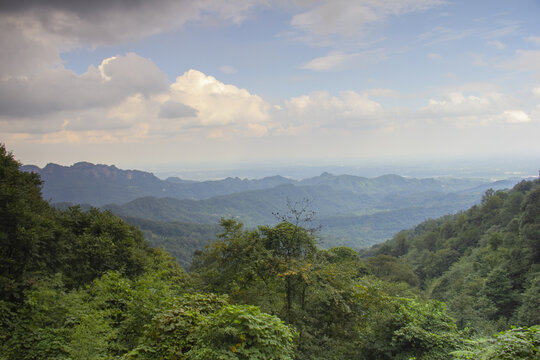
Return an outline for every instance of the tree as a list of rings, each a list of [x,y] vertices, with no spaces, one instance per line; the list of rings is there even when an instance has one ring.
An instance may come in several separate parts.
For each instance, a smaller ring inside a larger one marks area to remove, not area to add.
[[[503,316],[508,319],[514,309],[516,303],[513,294],[512,287],[513,289],[512,283],[507,274],[506,270],[500,267],[497,267],[491,271],[486,279],[482,293],[497,306],[497,312],[493,315],[498,316]]]
[[[522,206],[522,214],[520,226],[520,231],[525,246],[529,249],[530,253],[529,257],[531,262],[538,264],[540,261],[540,186],[538,186],[527,194]]]
[[[246,305],[226,305],[216,312],[209,315],[202,320],[194,335],[197,340],[194,346],[188,353],[188,359],[199,360],[234,360],[238,359],[263,360],[292,360],[294,355],[293,346],[293,331],[278,318],[274,316],[262,313],[258,307]]]
[[[536,359],[540,358],[540,326],[533,326],[531,327],[525,327],[513,328],[509,330],[500,332],[491,339],[477,339],[468,342],[468,349],[457,351],[453,353],[456,359],[477,360],[497,360]]]
[[[127,355],[127,359],[184,359],[197,360],[242,359],[292,359],[293,349],[292,342],[294,333],[276,317],[262,313],[258,307],[245,305],[228,305],[225,297],[210,294],[183,295],[172,308],[157,315],[141,340],[141,344]]]
[[[28,287],[32,277],[55,263],[58,250],[55,244],[55,228],[52,217],[52,211],[47,203],[41,197],[41,181],[38,175],[34,173],[24,173],[19,170],[20,163],[14,159],[12,153],[8,153],[4,145],[0,144],[0,259],[0,300],[22,302],[22,291]]]

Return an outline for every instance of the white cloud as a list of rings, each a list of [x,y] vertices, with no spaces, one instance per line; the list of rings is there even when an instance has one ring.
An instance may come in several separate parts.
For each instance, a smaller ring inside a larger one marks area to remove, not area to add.
[[[290,125],[301,124],[308,127],[324,126],[363,127],[376,127],[383,126],[381,123],[383,110],[382,106],[378,103],[370,99],[366,93],[359,93],[352,91],[345,91],[340,94],[340,97],[333,96],[326,92],[314,92],[310,94],[292,98],[285,102],[285,107],[287,111],[288,120],[286,125]]]
[[[441,120],[450,122],[460,127],[475,125],[487,125],[492,122],[496,122],[502,120],[507,121],[512,116],[517,119],[518,115],[514,112],[505,112],[506,109],[514,104],[515,100],[508,96],[500,93],[493,92],[471,95],[465,95],[461,92],[453,92],[448,94],[443,99],[430,99],[427,106],[423,107],[419,110],[419,114],[433,121]]]
[[[540,97],[540,86],[535,88],[532,91],[533,95],[537,97]]]
[[[249,93],[246,89],[242,89],[230,84],[224,84],[213,77],[196,70],[190,70],[177,78],[170,88],[170,97],[172,101],[177,101],[190,107],[197,111],[197,123],[201,126],[212,126],[229,125],[243,123],[254,123],[263,122],[269,119],[269,113],[270,105],[264,101],[261,97]]]
[[[400,98],[404,96],[396,90],[383,88],[378,88],[374,89],[370,89],[364,92],[369,96],[379,97],[390,98]]]
[[[460,40],[466,38],[473,36],[478,34],[478,29],[452,29],[442,26],[436,26],[436,27],[427,32],[424,33],[419,36],[419,39],[426,42],[427,45],[431,45],[438,44],[445,42]]]
[[[504,49],[506,46],[505,44],[498,40],[491,40],[490,42],[489,40],[487,44],[492,47],[500,50]]]
[[[540,72],[540,50],[517,50],[516,53],[515,59],[500,65],[499,67],[503,69],[518,71],[529,71]]]
[[[442,56],[440,54],[436,53],[430,53],[426,56],[430,59],[433,60],[441,60],[442,58]]]
[[[265,4],[265,0],[231,1],[220,0],[212,1],[190,1],[160,0],[148,2],[114,1],[97,0],[92,2],[64,1],[43,2],[30,0],[0,3],[0,77],[0,117],[25,118],[43,118],[46,114],[77,110],[96,109],[112,106],[137,93],[147,96],[167,90],[168,86],[166,76],[152,61],[133,54],[106,59],[97,67],[92,66],[81,76],[65,68],[59,55],[61,51],[68,51],[81,46],[95,46],[139,39],[179,27],[190,21],[239,23],[243,21],[257,5]]]
[[[500,116],[499,118],[503,121],[509,123],[527,123],[531,121],[530,117],[524,111],[520,110],[505,110]]]
[[[236,68],[230,65],[224,65],[220,67],[220,71],[226,74],[230,74],[237,73],[238,71]]]
[[[128,54],[105,59],[98,68],[91,66],[83,75],[78,75],[62,66],[46,69],[39,72],[22,77],[8,77],[0,80],[0,116],[15,117],[30,117],[50,113],[70,110],[106,107],[119,103],[128,96],[139,93],[147,96],[167,90],[167,81],[166,76],[151,60],[143,58],[133,53]]]
[[[474,113],[480,113],[485,111],[486,107],[490,105],[490,100],[471,95],[466,97],[462,93],[456,92],[448,95],[445,99],[441,100],[430,99],[428,105],[422,109],[432,114],[451,114],[458,115]]]
[[[147,74],[153,75],[146,81],[148,88],[141,88],[145,76],[145,66],[151,65],[135,54],[106,59],[100,68],[92,68],[81,76],[90,80],[77,88],[78,77],[72,73],[60,88],[75,86],[70,94],[63,92],[52,92],[46,96],[39,91],[41,87],[33,86],[34,93],[25,99],[33,109],[24,114],[0,117],[0,131],[20,137],[27,133],[27,141],[46,143],[106,143],[169,139],[189,133],[196,137],[217,138],[231,136],[261,137],[267,134],[272,128],[271,115],[272,107],[260,97],[233,85],[223,83],[213,77],[196,70],[189,70],[169,86],[161,87],[162,74],[146,70]],[[46,100],[36,105],[38,93]],[[48,108],[49,112],[38,112],[38,108]],[[139,72],[130,76],[132,69]],[[82,100],[76,101],[77,96],[82,96]],[[161,85],[155,88],[152,84]]]
[[[325,71],[366,65],[379,63],[388,59],[391,55],[403,52],[403,49],[398,49],[390,50],[383,48],[376,48],[355,53],[346,53],[339,51],[331,51],[328,55],[316,58],[301,66],[304,69],[316,71]]]
[[[342,52],[333,52],[328,55],[316,58],[303,65],[301,68],[310,70],[319,71],[323,71],[327,70],[334,69],[341,66],[346,62],[351,60],[358,56],[355,54],[346,54]]]
[[[540,36],[530,36],[526,38],[525,39],[525,40],[534,44],[540,46]]]
[[[391,0],[383,1],[361,0],[352,2],[344,0],[324,0],[317,3],[308,10],[293,17],[291,24],[294,28],[298,29],[308,34],[322,37],[330,35],[357,36],[363,32],[366,25],[383,20],[392,16],[398,16],[407,13],[426,10],[445,3],[445,1],[433,0]],[[306,2],[311,6],[314,2]]]

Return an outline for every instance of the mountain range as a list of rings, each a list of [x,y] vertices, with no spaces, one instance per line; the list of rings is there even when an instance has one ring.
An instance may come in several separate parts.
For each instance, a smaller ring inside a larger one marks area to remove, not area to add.
[[[30,165],[23,165],[20,170],[39,173],[43,181],[42,195],[52,203],[77,204],[86,204],[107,209],[136,223],[155,244],[159,245],[160,239],[169,244],[174,243],[175,236],[169,232],[160,235],[159,229],[172,227],[162,224],[174,222],[173,229],[180,229],[183,224],[205,224],[216,225],[221,217],[237,219],[249,227],[274,224],[279,220],[274,214],[285,214],[290,210],[288,206],[299,204],[308,198],[310,207],[316,214],[314,224],[322,226],[319,235],[322,247],[344,245],[359,248],[377,243],[393,236],[397,231],[411,227],[424,220],[458,212],[479,202],[484,192],[491,187],[495,190],[513,187],[520,179],[493,181],[481,179],[435,178],[420,179],[408,178],[392,174],[371,178],[349,175],[335,175],[328,173],[301,180],[288,179],[279,175],[260,179],[227,178],[222,180],[204,181],[194,181],[177,178],[160,179],[151,173],[137,170],[122,170],[113,165],[92,164],[87,162],[80,162],[70,166],[48,164],[43,169]],[[177,237],[178,241],[185,241],[186,235]],[[213,228],[208,232],[213,234],[217,231]],[[201,241],[200,248],[207,242]],[[198,246],[191,244],[190,249]],[[196,234],[190,229],[189,234]]]
[[[168,197],[183,199],[205,199],[215,196],[251,190],[270,188],[279,185],[294,182],[281,176],[276,176],[255,180],[232,178],[216,181],[206,181],[198,182],[173,178],[162,180],[151,173],[137,170],[122,170],[113,165],[93,164],[86,162],[78,162],[71,166],[63,166],[52,163],[47,164],[43,169],[32,165],[25,165],[21,166],[22,171],[39,173],[44,183],[42,190],[44,198],[55,202],[69,202],[81,204],[89,204],[93,206],[100,206],[110,203],[124,203],[143,196]]]

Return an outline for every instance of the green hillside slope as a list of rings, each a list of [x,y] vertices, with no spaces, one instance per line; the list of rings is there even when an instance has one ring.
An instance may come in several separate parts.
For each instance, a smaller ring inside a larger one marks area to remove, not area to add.
[[[450,313],[456,318],[459,327],[470,327],[482,332],[489,333],[513,324],[528,325],[540,323],[540,181],[523,181],[509,191],[486,191],[480,204],[458,214],[424,222],[410,230],[400,232],[391,240],[366,251],[364,255],[373,256],[393,256],[410,265],[420,282],[420,287],[432,298],[447,302]]]

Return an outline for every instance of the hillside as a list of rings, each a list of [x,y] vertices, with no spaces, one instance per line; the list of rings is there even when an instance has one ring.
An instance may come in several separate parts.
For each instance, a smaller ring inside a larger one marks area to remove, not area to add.
[[[199,200],[147,197],[137,199],[122,205],[110,204],[103,207],[123,217],[131,217],[163,222],[176,221],[188,223],[216,224],[221,217],[238,219],[251,228],[261,224],[274,224],[278,221],[274,213],[283,213],[287,211],[287,200],[291,203],[299,203],[306,199],[310,199],[310,209],[316,213],[314,224],[321,226],[320,245],[326,248],[338,245],[345,245],[358,249],[390,238],[398,231],[411,227],[428,218],[434,218],[463,210],[478,202],[482,193],[491,183],[478,184],[479,180],[462,180],[408,179],[397,176],[391,176],[369,179],[344,175],[338,176],[324,174],[319,177],[309,179],[294,185],[288,184],[262,190],[249,191]],[[473,186],[475,190],[471,190],[468,186]],[[387,184],[390,178],[392,184]]]
[[[193,253],[198,250],[202,249],[216,239],[217,235],[221,232],[221,227],[217,224],[205,224],[174,222],[160,222],[144,219],[129,217],[124,217],[125,222],[137,227],[143,234],[147,242],[154,247],[164,249],[173,256],[180,265],[186,269],[191,265]]]
[[[479,332],[488,334],[514,324],[530,325],[540,323],[540,226],[540,181],[522,181],[509,191],[486,191],[480,204],[458,214],[424,222],[412,229],[400,232],[392,240],[375,246],[364,253],[373,263],[391,256],[410,266],[418,280],[419,286],[429,297],[446,302],[450,313],[456,318],[458,326],[472,328]]]

